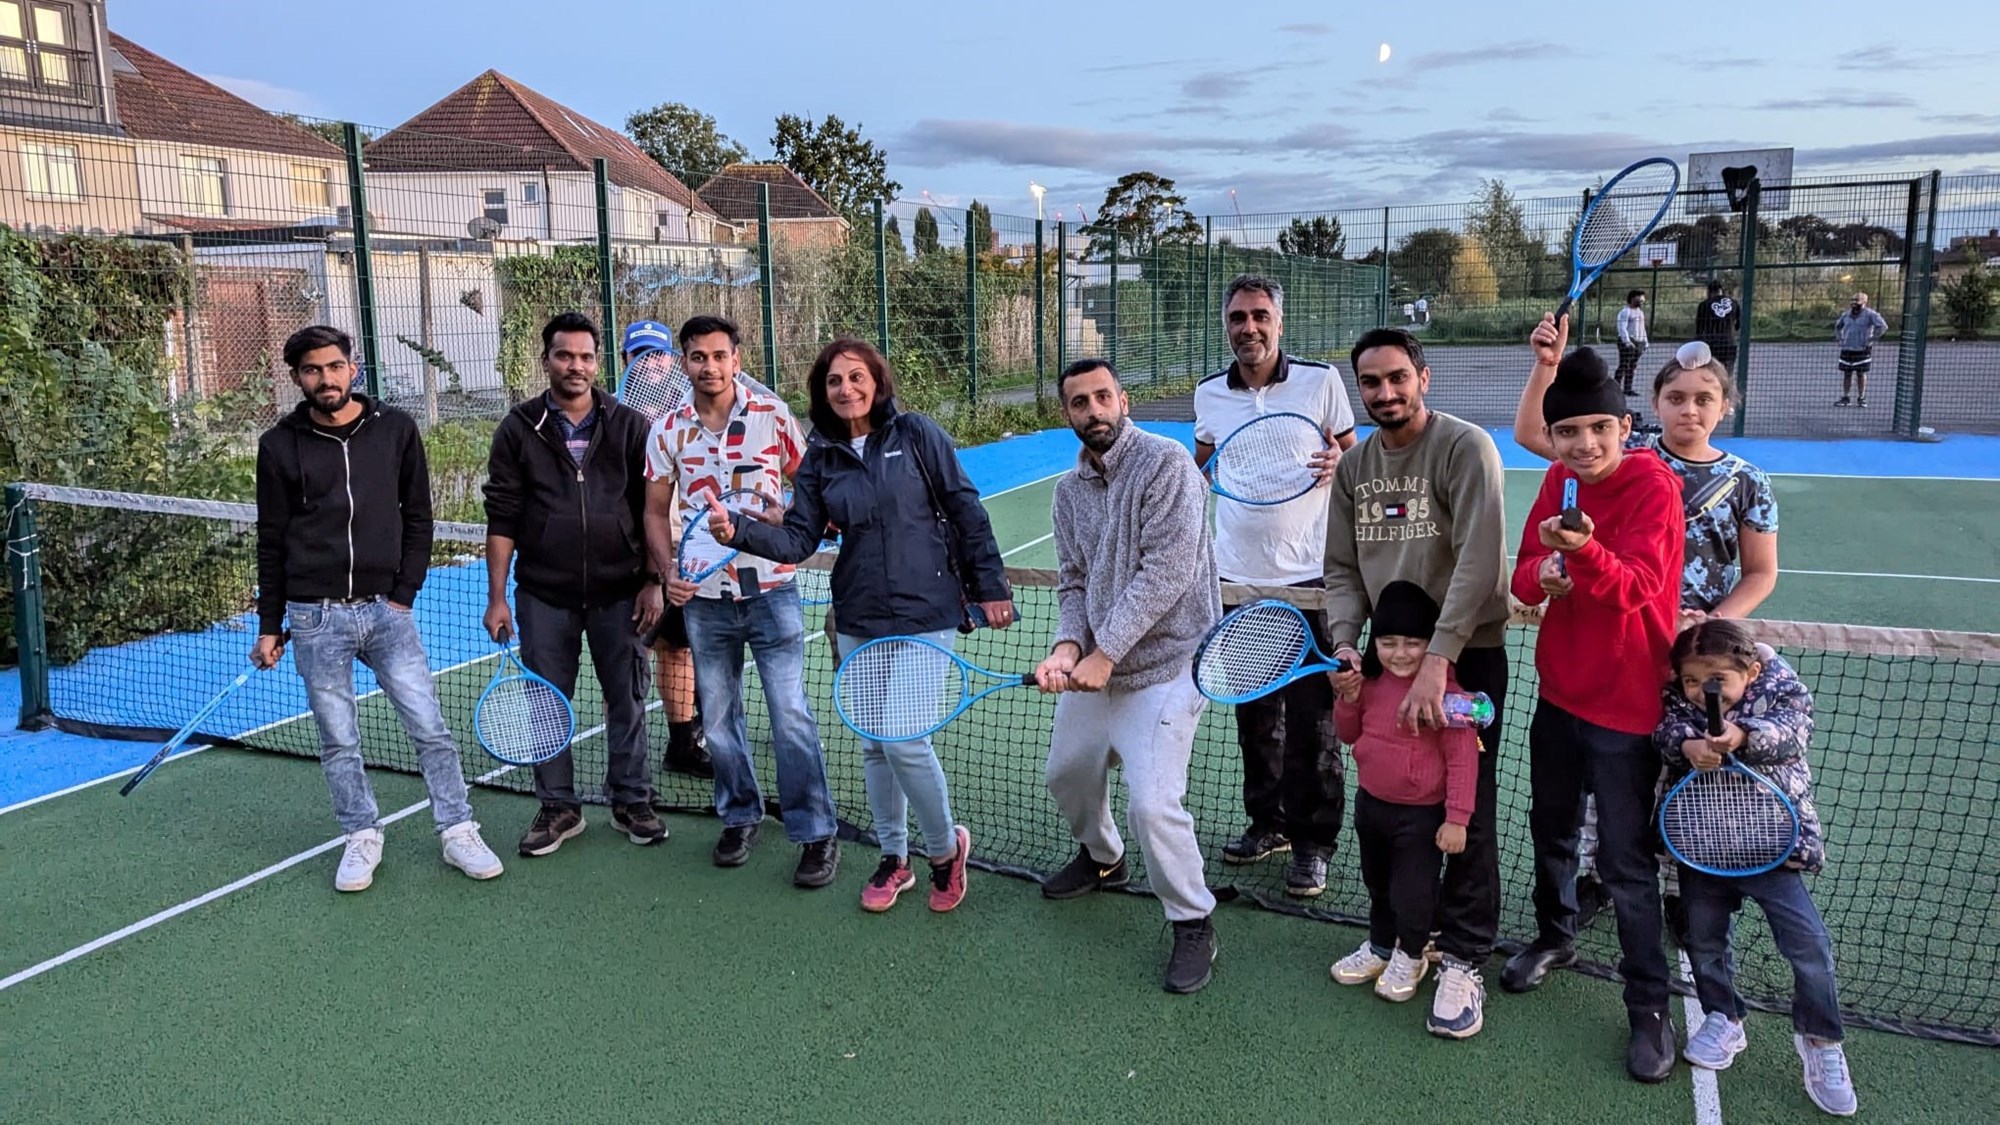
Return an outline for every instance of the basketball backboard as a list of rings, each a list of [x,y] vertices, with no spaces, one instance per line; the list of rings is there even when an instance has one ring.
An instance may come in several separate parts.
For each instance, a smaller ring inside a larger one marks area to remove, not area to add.
[[[1687,167],[1687,182],[1683,194],[1688,215],[1725,214],[1732,210],[1725,188],[1724,170],[1732,168],[1754,168],[1761,187],[1759,213],[1781,213],[1789,210],[1789,186],[1793,177],[1793,148],[1691,153]]]

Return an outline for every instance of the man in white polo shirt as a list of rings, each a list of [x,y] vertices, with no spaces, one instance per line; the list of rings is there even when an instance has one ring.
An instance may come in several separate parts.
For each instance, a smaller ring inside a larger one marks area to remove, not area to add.
[[[1325,487],[1343,450],[1354,445],[1354,420],[1347,389],[1332,366],[1286,355],[1281,349],[1284,291],[1275,281],[1252,275],[1235,277],[1225,292],[1224,319],[1235,362],[1202,380],[1195,393],[1196,462],[1205,468],[1217,447],[1242,425],[1263,414],[1293,412],[1318,422],[1333,448],[1315,457],[1321,487],[1279,505],[1260,506],[1220,498],[1216,503],[1214,555],[1223,582],[1273,586],[1322,587],[1329,501]],[[1331,717],[1333,697],[1327,678],[1312,675],[1269,697],[1237,706],[1238,741],[1244,756],[1244,801],[1249,820],[1247,831],[1224,847],[1224,861],[1243,865],[1289,849],[1294,854],[1285,874],[1287,893],[1308,898],[1322,894],[1344,811],[1344,768]],[[1317,610],[1307,614],[1323,646],[1327,642],[1325,614]]]

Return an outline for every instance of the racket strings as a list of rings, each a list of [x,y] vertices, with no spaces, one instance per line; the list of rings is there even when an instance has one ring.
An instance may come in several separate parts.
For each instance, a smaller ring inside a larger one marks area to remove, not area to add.
[[[1301,418],[1276,418],[1253,420],[1230,436],[1216,457],[1215,471],[1218,488],[1230,495],[1249,501],[1276,502],[1294,497],[1311,488],[1314,476],[1308,460],[1323,447],[1323,437],[1315,426]]]
[[[1209,694],[1226,698],[1250,694],[1276,683],[1294,669],[1307,649],[1309,637],[1304,620],[1294,611],[1284,606],[1253,606],[1237,612],[1218,626],[1203,650],[1195,670],[1200,687]]]
[[[736,554],[735,549],[724,546],[715,539],[708,525],[709,507],[705,494],[698,496],[692,513],[687,519],[680,550],[680,567],[685,576],[709,572]],[[754,492],[732,492],[721,497],[722,505],[734,518],[754,518],[754,514],[768,510],[770,504]]]
[[[1761,783],[1732,769],[1717,769],[1698,774],[1662,809],[1662,832],[1689,863],[1721,870],[1752,870],[1769,867],[1785,859],[1796,844],[1796,824],[1782,801]]]
[[[495,684],[478,710],[476,724],[481,743],[498,756],[508,760],[539,760],[554,756],[566,747],[573,732],[573,718],[567,704],[553,687],[540,681],[516,675]]]
[[[1668,196],[1676,188],[1676,176],[1673,170],[1663,165],[1647,165],[1621,178],[1595,202],[1578,235],[1578,252],[1585,265],[1594,266],[1610,263],[1641,236]]]
[[[953,659],[934,646],[892,640],[856,650],[843,665],[837,684],[840,709],[854,727],[880,742],[908,741],[929,732],[955,710],[966,693],[965,676]]]
[[[688,378],[670,354],[656,350],[642,355],[629,366],[620,384],[619,400],[653,421],[685,404],[691,388]]]

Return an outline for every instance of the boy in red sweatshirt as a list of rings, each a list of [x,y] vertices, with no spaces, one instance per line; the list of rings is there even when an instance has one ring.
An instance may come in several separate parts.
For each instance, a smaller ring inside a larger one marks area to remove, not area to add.
[[[1631,425],[1620,389],[1594,351],[1583,347],[1563,358],[1542,407],[1557,462],[1550,467],[1529,514],[1512,581],[1512,594],[1526,604],[1548,603],[1535,647],[1540,694],[1530,729],[1531,831],[1535,853],[1537,940],[1508,962],[1501,981],[1510,992],[1537,988],[1550,969],[1574,962],[1576,907],[1574,885],[1581,807],[1586,788],[1597,797],[1600,874],[1615,909],[1623,957],[1619,966],[1631,1028],[1626,1067],[1633,1078],[1654,1083],[1670,1075],[1677,1051],[1667,1010],[1668,981],[1651,825],[1660,770],[1649,734],[1659,723],[1677,617],[1685,535],[1681,481],[1656,455],[1623,450]],[[1576,481],[1575,511],[1564,508],[1565,485]]]

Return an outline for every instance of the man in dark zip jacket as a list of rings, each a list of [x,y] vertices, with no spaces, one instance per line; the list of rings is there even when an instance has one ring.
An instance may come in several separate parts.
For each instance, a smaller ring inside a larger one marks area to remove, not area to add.
[[[321,759],[337,820],[348,839],[334,880],[337,890],[356,893],[370,886],[384,847],[378,809],[363,767],[353,665],[357,658],[374,672],[416,748],[446,862],[478,880],[501,875],[503,866],[481,839],[470,807],[457,746],[444,719],[412,608],[427,574],[434,528],[427,465],[420,433],[411,417],[353,392],[352,340],[342,331],[323,325],[301,329],[287,340],[282,354],[306,400],[259,439],[256,476],[259,635],[250,660],[268,670],[284,655],[286,620],[321,740]]]
[[[594,322],[571,311],[551,319],[543,329],[542,364],[549,390],[514,408],[495,430],[485,491],[488,528],[489,601],[483,624],[497,642],[517,631],[505,597],[512,563],[523,664],[574,699],[582,641],[586,634],[605,704],[606,788],[614,825],[636,844],[650,845],[668,834],[652,806],[644,706],[652,683],[643,638],[662,611],[662,592],[647,563],[643,534],[647,420],[597,388],[599,334]],[[587,827],[575,788],[573,755],[567,751],[535,767],[536,794],[542,806],[518,845],[523,856],[548,855]]]

